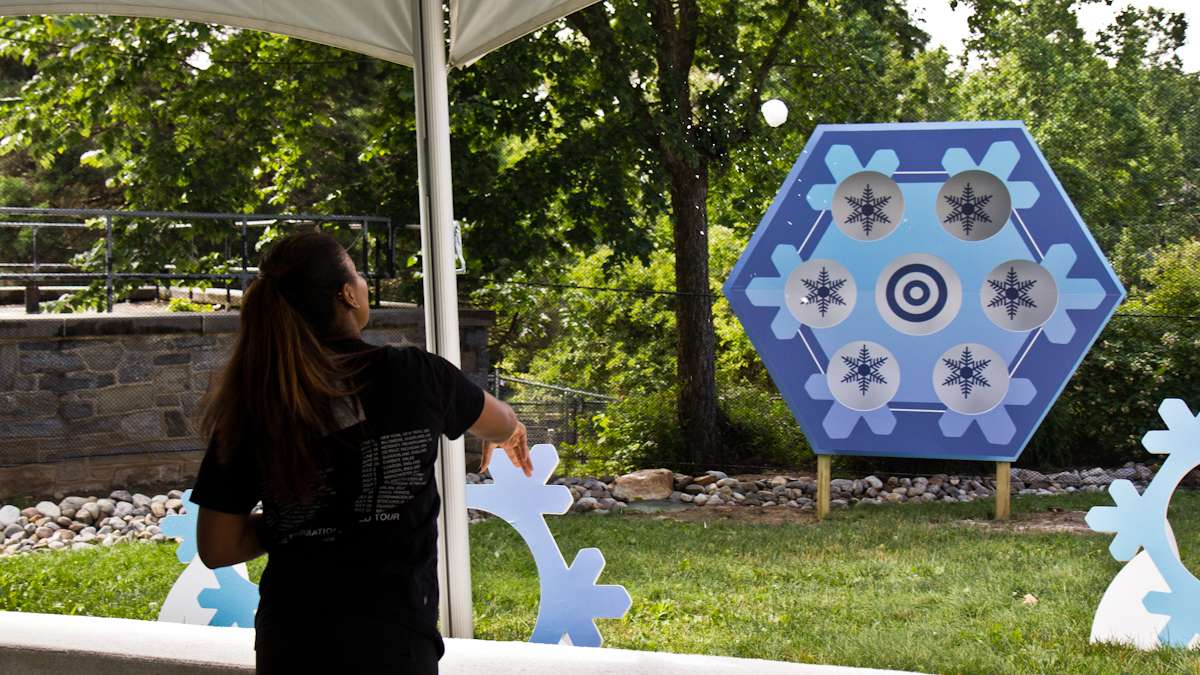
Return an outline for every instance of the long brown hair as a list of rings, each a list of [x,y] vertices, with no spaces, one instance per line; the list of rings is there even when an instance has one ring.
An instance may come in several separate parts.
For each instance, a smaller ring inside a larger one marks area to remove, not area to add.
[[[345,250],[333,236],[317,230],[290,235],[273,243],[261,261],[260,272],[244,293],[235,345],[226,367],[201,400],[201,432],[216,448],[218,461],[230,462],[236,453],[254,452],[267,497],[283,502],[309,502],[316,492],[317,472],[330,459],[321,453],[319,439],[338,429],[334,404],[342,397],[355,396],[366,384],[355,384],[356,377],[368,364],[361,354],[340,354],[325,347],[321,341],[336,336],[336,295],[343,285],[356,281]]]

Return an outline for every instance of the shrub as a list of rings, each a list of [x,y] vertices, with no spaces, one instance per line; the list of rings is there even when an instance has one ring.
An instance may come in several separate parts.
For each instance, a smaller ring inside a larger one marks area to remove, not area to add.
[[[1200,241],[1184,241],[1159,250],[1133,293],[1103,333],[1032,440],[1021,464],[1042,465],[1114,464],[1151,458],[1139,443],[1145,431],[1162,427],[1156,409],[1163,398],[1185,398],[1196,408],[1200,391],[1200,321]]]
[[[811,449],[783,400],[772,390],[741,383],[720,386],[719,404],[723,452],[721,460],[711,465],[698,465],[684,444],[677,419],[675,389],[663,389],[652,392],[631,394],[609,405],[604,413],[595,416],[594,434],[588,436],[572,450],[583,457],[576,468],[585,469],[593,474],[618,473],[645,467],[667,467],[683,472],[717,469],[747,471],[776,466],[794,467],[808,462],[812,456]]]
[[[173,312],[209,312],[213,310],[214,306],[206,303],[200,303],[184,298],[177,297],[170,299],[167,306],[167,310]]]

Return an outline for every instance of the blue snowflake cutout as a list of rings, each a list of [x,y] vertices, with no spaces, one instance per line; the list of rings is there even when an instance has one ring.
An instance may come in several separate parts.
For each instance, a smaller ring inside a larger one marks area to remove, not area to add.
[[[833,177],[833,183],[813,185],[806,194],[806,200],[814,211],[823,211],[831,208],[836,187],[846,178],[861,171],[874,171],[890,177],[899,167],[899,158],[895,151],[889,149],[876,151],[864,166],[850,145],[832,145],[826,155],[825,163]]]
[[[807,393],[813,400],[827,400],[833,402],[823,421],[823,428],[832,439],[843,439],[849,437],[857,423],[860,419],[866,422],[871,431],[876,435],[887,436],[894,430],[897,422],[895,415],[886,405],[871,411],[857,411],[844,406],[833,397],[824,374],[812,374],[806,382],[805,387]]]
[[[616,619],[624,617],[631,605],[631,597],[624,587],[617,585],[600,585],[596,583],[605,565],[605,559],[598,548],[586,548],[580,550],[571,566],[558,572],[559,578],[552,584],[560,594],[542,601],[536,627],[530,641],[537,643],[557,644],[565,638],[573,645],[584,647],[599,647],[602,643],[602,637],[595,623],[595,618],[609,618]],[[578,605],[587,606],[588,612],[580,612]]]
[[[756,307],[774,307],[778,308],[771,325],[772,332],[777,339],[783,340],[794,338],[800,329],[801,323],[786,306],[784,289],[791,273],[804,262],[796,248],[785,244],[780,244],[772,251],[771,260],[779,277],[756,277],[749,282],[745,291],[747,299]]]
[[[1186,648],[1200,631],[1200,582],[1181,561],[1167,522],[1167,513],[1171,497],[1181,480],[1200,463],[1200,415],[1194,415],[1182,399],[1167,399],[1159,406],[1159,414],[1169,429],[1150,431],[1143,438],[1143,446],[1152,453],[1169,455],[1141,496],[1129,480],[1116,480],[1108,489],[1116,505],[1093,507],[1086,516],[1086,523],[1095,531],[1116,533],[1109,549],[1115,560],[1130,560],[1141,547],[1147,552],[1170,590],[1166,592],[1148,592],[1142,604],[1150,613],[1170,616],[1159,636],[1160,643]]]
[[[1043,332],[1049,341],[1056,344],[1065,344],[1071,342],[1077,330],[1067,310],[1093,310],[1100,306],[1106,297],[1103,287],[1098,280],[1089,278],[1070,278],[1069,273],[1078,258],[1074,250],[1069,244],[1055,244],[1046,251],[1042,265],[1053,277],[1059,290],[1059,301],[1052,315],[1043,326]]]
[[[602,640],[594,622],[595,618],[619,618],[625,615],[633,601],[624,587],[595,584],[605,563],[598,549],[583,549],[577,554],[574,564],[569,568],[544,518],[545,514],[564,514],[574,502],[568,487],[560,485],[545,485],[559,461],[556,449],[550,444],[539,444],[530,449],[534,475],[527,477],[502,452],[494,455],[490,467],[494,483],[466,485],[466,507],[492,513],[502,518],[516,530],[529,548],[538,571],[540,591],[540,605],[532,642],[556,644],[565,639],[577,646],[601,646]]]
[[[977,424],[989,443],[1000,445],[1009,443],[1016,433],[1016,427],[1005,407],[1012,405],[1023,406],[1031,403],[1036,395],[1036,390],[1032,381],[1024,378],[1015,378],[1010,381],[1007,393],[999,405],[984,413],[977,415],[965,415],[949,409],[943,412],[939,420],[939,428],[946,438],[958,438],[963,436],[972,424]]]
[[[1015,143],[1008,141],[1001,141],[990,144],[982,161],[976,163],[965,148],[951,148],[943,155],[942,164],[946,172],[952,176],[968,170],[982,170],[995,176],[1002,181],[1009,192],[1013,209],[1024,209],[1032,207],[1039,197],[1039,191],[1031,181],[1011,181],[1007,180],[1020,160],[1020,153]]]
[[[198,604],[202,607],[217,610],[215,614],[208,624],[214,626],[253,628],[255,614],[259,601],[258,586],[243,577],[232,567],[223,567],[213,570],[219,585],[215,588],[208,588],[200,592],[197,597]]]
[[[183,507],[180,513],[168,515],[160,521],[159,525],[161,533],[168,537],[172,537],[181,539],[176,551],[177,560],[186,564],[191,562],[198,554],[196,542],[196,527],[199,507],[190,500],[192,489],[183,492],[182,499]]]

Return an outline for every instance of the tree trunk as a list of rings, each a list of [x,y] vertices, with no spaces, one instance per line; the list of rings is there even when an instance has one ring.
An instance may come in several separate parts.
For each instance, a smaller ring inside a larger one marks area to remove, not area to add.
[[[698,169],[679,159],[668,159],[667,166],[671,179],[671,201],[674,224],[675,274],[676,287],[675,310],[677,330],[677,375],[679,383],[678,416],[685,442],[696,460],[708,463],[718,461],[720,455],[715,376],[715,338],[712,315],[711,291],[709,287],[709,264],[707,208],[708,173],[707,163],[702,160]]]

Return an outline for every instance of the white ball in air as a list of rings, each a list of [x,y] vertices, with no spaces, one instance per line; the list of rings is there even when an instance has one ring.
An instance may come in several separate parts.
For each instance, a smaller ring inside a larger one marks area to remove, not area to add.
[[[786,122],[788,114],[788,109],[786,104],[778,98],[768,100],[762,104],[761,111],[768,125],[772,127],[777,127]]]

